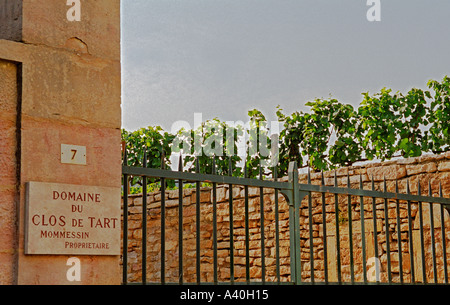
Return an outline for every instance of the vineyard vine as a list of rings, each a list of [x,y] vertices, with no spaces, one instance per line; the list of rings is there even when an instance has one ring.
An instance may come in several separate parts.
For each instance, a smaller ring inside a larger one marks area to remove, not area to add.
[[[287,116],[278,105],[276,113],[278,120],[282,127],[277,139],[270,137],[267,127],[267,120],[261,111],[254,109],[248,112],[250,124],[258,132],[252,132],[242,126],[232,126],[233,133],[224,134],[223,130],[230,130],[230,126],[218,119],[208,120],[195,130],[182,129],[176,133],[170,133],[157,126],[142,128],[133,132],[122,129],[122,139],[127,151],[127,165],[132,166],[142,166],[145,151],[149,168],[171,167],[170,155],[183,153],[183,167],[188,171],[198,171],[194,147],[209,145],[213,152],[208,155],[202,154],[198,156],[198,167],[205,173],[212,173],[214,160],[216,173],[227,175],[255,177],[259,176],[260,164],[265,164],[263,172],[272,173],[273,169],[267,161],[270,157],[254,147],[255,143],[267,143],[269,147],[278,145],[277,177],[286,175],[289,162],[296,161],[300,167],[309,166],[314,170],[328,170],[343,166],[348,166],[358,161],[378,159],[385,161],[395,156],[412,157],[419,156],[426,152],[439,153],[450,150],[450,78],[446,76],[440,81],[430,80],[427,84],[428,90],[412,88],[405,94],[384,88],[375,94],[363,93],[362,101],[357,109],[348,104],[344,104],[333,98],[317,99],[305,104],[311,109],[307,112],[297,111]],[[237,148],[245,135],[247,151],[244,155],[238,153]],[[232,147],[232,151],[226,151],[227,147]]]

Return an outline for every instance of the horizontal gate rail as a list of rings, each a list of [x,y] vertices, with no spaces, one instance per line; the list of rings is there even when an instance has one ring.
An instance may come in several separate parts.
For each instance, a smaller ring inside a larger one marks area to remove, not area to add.
[[[448,198],[409,194],[396,193],[379,191],[374,190],[358,189],[346,188],[330,186],[307,184],[299,184],[299,188],[301,191],[327,193],[347,195],[369,197],[387,199],[392,199],[405,200],[427,202],[437,203],[442,204],[445,206],[450,206],[450,201]]]
[[[284,182],[246,178],[208,174],[186,172],[138,167],[130,167],[124,166],[122,170],[124,175],[128,175],[158,178],[163,178],[177,180],[182,179],[183,181],[200,182],[205,182],[221,184],[233,184],[253,187],[274,188],[282,190],[292,190],[292,183]]]

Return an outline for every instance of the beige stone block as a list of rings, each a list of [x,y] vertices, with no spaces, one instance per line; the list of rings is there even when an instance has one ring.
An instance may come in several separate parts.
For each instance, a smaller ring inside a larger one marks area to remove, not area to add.
[[[370,232],[371,234],[374,230],[374,223],[373,219],[369,219],[365,218],[364,221],[364,230],[366,234]],[[331,222],[326,224],[326,230],[327,236],[336,236],[336,227],[335,222]],[[352,234],[361,234],[361,220],[353,220],[352,223]],[[349,226],[348,222],[340,225],[339,228],[340,235],[348,235],[349,230]],[[376,220],[377,232],[383,231],[383,220],[378,218]],[[319,236],[323,236],[322,226],[320,225]]]
[[[332,236],[334,237],[327,237],[327,253],[328,273],[328,280],[331,282],[337,282],[338,280],[337,267],[337,260],[336,241],[336,237]]]
[[[0,60],[0,160],[0,230],[2,233],[0,236],[0,285],[13,284],[15,280],[16,244],[16,228],[17,217],[16,213],[17,203],[17,170],[16,163],[17,139],[16,128],[17,90],[16,77],[17,73],[15,64]],[[0,20],[0,30],[2,22]]]
[[[410,164],[408,165],[414,164],[418,162],[418,158],[416,157],[409,157],[411,158],[406,158],[397,160],[397,164]]]
[[[11,115],[16,113],[17,103],[17,83],[16,81],[17,69],[15,64],[11,62],[5,61],[0,59],[0,80],[1,78],[0,87],[0,107],[1,115]]]
[[[438,165],[438,171],[450,171],[450,161],[446,161],[444,162],[440,162]]]
[[[113,139],[120,139],[120,130],[105,128],[92,128],[51,123],[45,121],[23,120],[22,125],[22,169],[24,181],[32,181],[53,182],[57,180],[61,183],[88,185],[115,186],[120,188],[121,182],[120,176],[121,168],[121,157],[120,146]],[[68,164],[61,164],[61,144],[69,144],[86,146],[87,154],[87,165],[83,166]]]
[[[41,1],[35,0],[23,0],[22,17],[22,41],[31,44],[41,44],[50,46],[56,48],[62,48],[71,49],[67,42],[72,38],[76,38],[84,43],[88,52],[95,56],[119,60],[120,56],[120,0],[114,0],[81,1],[81,20],[70,22],[67,18],[67,12],[71,6],[66,5],[66,1],[52,0]]]
[[[428,203],[422,203],[423,221],[423,228],[428,230],[431,226],[430,217],[431,216],[430,211],[430,204]],[[433,204],[433,220],[434,228],[441,228],[441,221],[440,204]],[[447,209],[444,209],[444,224],[447,229],[450,225],[450,217]],[[420,227],[419,214],[417,214],[417,216],[414,221],[413,225],[413,229],[419,229]]]
[[[14,252],[12,249],[11,251],[5,252],[0,252],[0,284],[3,285],[11,285],[15,283],[15,280],[14,275],[16,271],[15,262]]]
[[[443,153],[443,155],[446,159],[450,159],[450,151]]]
[[[413,254],[414,261],[414,265],[415,281],[418,282],[423,282],[423,270],[422,266],[423,266],[422,262],[423,258],[421,252],[421,243],[420,234],[419,230],[413,230],[413,240],[414,256]]]
[[[79,55],[42,46],[29,46],[30,55],[23,67],[23,103],[22,110],[24,115],[36,118],[56,120],[61,122],[96,127],[121,128],[121,111],[120,107],[121,89],[121,73],[120,61],[105,60],[86,55]]]
[[[437,169],[436,163],[434,162],[431,162],[424,164],[410,165],[406,165],[406,169],[407,173],[408,176],[415,175],[422,173],[428,173],[435,172]]]
[[[384,177],[387,180],[391,180],[400,179],[406,176],[407,174],[405,166],[394,164],[392,165],[371,167],[367,169],[367,174],[370,180],[373,176],[374,181],[383,181]]]

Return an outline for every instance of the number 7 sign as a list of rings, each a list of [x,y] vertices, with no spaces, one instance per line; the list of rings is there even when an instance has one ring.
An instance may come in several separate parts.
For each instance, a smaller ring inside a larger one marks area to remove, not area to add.
[[[86,147],[84,146],[73,145],[65,144],[61,144],[61,163],[67,164],[86,165]]]

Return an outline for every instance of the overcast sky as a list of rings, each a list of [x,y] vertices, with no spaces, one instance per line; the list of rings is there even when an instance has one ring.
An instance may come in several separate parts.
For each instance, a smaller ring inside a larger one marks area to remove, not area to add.
[[[317,98],[333,96],[343,103],[359,106],[362,92],[376,93],[384,86],[403,93],[412,87],[425,88],[429,79],[441,80],[445,75],[450,75],[450,0],[381,0],[381,21],[369,22],[366,17],[367,9],[366,0],[122,0],[122,125],[127,131],[158,124],[168,131],[174,122],[181,120],[194,124],[194,112],[202,113],[203,121],[217,117],[225,121],[248,121],[247,111],[254,108],[261,110],[269,120],[275,119],[276,106],[280,104],[286,114],[299,110],[306,111],[305,103]]]

